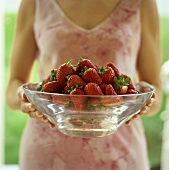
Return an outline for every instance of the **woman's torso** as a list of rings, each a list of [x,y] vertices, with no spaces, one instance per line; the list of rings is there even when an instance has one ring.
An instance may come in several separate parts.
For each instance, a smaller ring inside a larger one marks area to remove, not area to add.
[[[40,81],[47,76],[53,68],[56,68],[66,60],[75,59],[81,57],[88,58],[93,62],[101,66],[102,66],[108,62],[114,62],[123,74],[124,73],[129,75],[134,79],[136,68],[137,57],[140,44],[140,34],[141,30],[140,25],[140,0],[123,0],[118,3],[106,18],[94,26],[86,28],[77,24],[65,14],[60,5],[53,0],[36,0],[36,9],[34,30],[38,47],[38,55],[37,57],[40,65],[39,70]],[[118,132],[113,135],[107,137],[94,139],[75,138],[63,135],[56,129],[51,130],[47,124],[46,124],[31,118],[25,131],[23,142],[23,150],[28,153],[26,161],[30,161],[29,168],[35,168],[37,165],[37,170],[45,168],[48,170],[98,170],[147,170],[148,168],[146,146],[145,139],[142,126],[141,121],[134,121],[130,126],[124,125],[120,128]],[[30,164],[32,160],[35,164]],[[40,158],[37,161],[36,157]],[[27,142],[26,146],[24,142]]]
[[[35,34],[38,45],[39,51],[38,57],[40,65],[40,77],[43,78],[50,72],[50,70],[68,60],[74,58],[84,57],[91,59],[95,63],[99,65],[103,65],[110,61],[114,62],[120,70],[122,72],[128,74],[132,77],[134,77],[138,52],[140,43],[140,25],[139,0],[136,1],[132,0],[127,0],[119,1],[112,12],[109,12],[108,16],[101,21],[96,25],[89,29],[83,27],[77,24],[64,12],[60,6],[55,0],[50,0],[47,4],[44,0],[38,2],[37,5],[35,27]],[[89,21],[86,25],[92,25]],[[104,12],[104,18],[106,15]]]

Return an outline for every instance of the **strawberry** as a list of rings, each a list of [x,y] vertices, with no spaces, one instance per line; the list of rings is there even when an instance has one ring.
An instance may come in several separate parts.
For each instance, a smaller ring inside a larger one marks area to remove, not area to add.
[[[100,76],[100,78],[101,78],[103,83],[112,84],[114,81],[113,82],[115,74],[113,69],[111,67],[107,66],[103,66],[103,68],[102,66],[98,72]]]
[[[98,72],[100,68],[99,67],[99,66],[95,64],[95,68],[97,72]]]
[[[126,103],[128,100],[130,102],[132,100],[136,100],[137,96],[138,95],[132,95],[129,97],[125,98]],[[138,94],[139,92],[135,90],[131,89],[128,89],[126,94]]]
[[[85,100],[84,91],[80,89],[76,88],[70,92],[70,97],[73,104],[74,104],[74,108],[78,111],[82,111],[84,108],[85,104]],[[81,96],[78,96],[79,95]]]
[[[43,91],[43,87],[45,83],[43,80],[42,82],[40,82],[37,86],[37,91]]]
[[[123,97],[118,96],[114,96],[110,97],[107,96],[107,97],[101,99],[101,104],[104,106],[109,107],[116,106],[122,104],[124,100]]]
[[[52,99],[55,104],[58,105],[65,105],[65,106],[69,104],[70,100],[71,99],[67,96],[61,95],[63,94],[59,95],[58,94],[54,95],[56,94],[51,94]]]
[[[90,61],[92,60],[81,58],[78,59],[77,69],[80,70],[84,69],[84,67],[90,68],[94,68],[97,69],[97,67]]]
[[[71,88],[66,85],[63,90],[63,93],[68,94],[70,93]]]
[[[109,83],[106,87],[105,91],[105,95],[117,95],[117,94],[112,85],[110,84]]]
[[[88,83],[92,82],[97,84],[101,84],[102,81],[96,70],[94,68],[90,68],[84,67],[84,68],[80,74],[81,75],[83,80]]]
[[[67,76],[68,81],[67,82],[67,86],[70,87],[77,87],[75,86],[82,87],[86,85],[86,84],[80,76],[76,75],[72,74],[74,75]]]
[[[99,85],[103,93],[105,94],[106,86],[108,85],[106,83],[102,83]]]
[[[115,75],[114,79],[114,83],[113,86],[117,93],[118,94],[126,94],[128,89],[128,87],[131,81],[130,77],[126,77],[126,79],[122,73],[121,75],[117,77]]]
[[[49,82],[50,80],[50,74],[48,77],[43,80],[44,84]]]
[[[56,79],[57,69],[53,69],[52,71],[51,69],[51,72],[49,76],[45,79],[44,78],[44,83],[51,82],[52,81],[56,81]]]
[[[116,77],[120,76],[120,73],[118,69],[115,65],[116,64],[109,62],[111,63],[107,63],[107,66],[111,67],[114,71],[115,75],[116,76],[118,76]]]
[[[126,94],[128,90],[128,86],[121,86],[121,88],[116,90],[117,93],[121,95]]]
[[[138,94],[139,92],[135,90],[131,89],[128,89],[127,92],[127,94]]]
[[[94,97],[94,99],[92,96],[90,99],[89,97],[89,102],[91,106],[100,106],[101,104],[100,100],[99,99]]]
[[[73,65],[72,66],[71,61],[67,61],[69,62],[66,62],[58,67],[58,70],[56,76],[57,80],[60,84],[65,85],[67,80],[66,76],[74,74],[75,71]]]
[[[88,83],[84,88],[85,95],[104,95],[99,85],[95,83]]]
[[[128,86],[129,89],[131,89],[135,90],[135,87],[132,81],[130,79],[130,82]],[[124,74],[124,76],[123,74],[124,78],[128,78],[129,77],[130,78],[128,75]]]
[[[56,81],[56,77],[57,69],[53,69],[51,72],[51,74],[47,76],[48,77],[44,79],[39,85],[37,89],[39,91],[43,91],[43,88],[44,84],[45,84],[52,81]]]
[[[47,83],[43,85],[43,90],[44,92],[55,93],[61,93],[63,89],[63,87],[60,83],[56,81],[51,81],[53,82],[47,82]]]

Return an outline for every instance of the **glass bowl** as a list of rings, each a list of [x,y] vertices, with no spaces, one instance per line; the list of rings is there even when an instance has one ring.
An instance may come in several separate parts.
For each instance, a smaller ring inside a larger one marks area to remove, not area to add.
[[[139,113],[140,110],[146,103],[151,97],[154,91],[153,87],[146,83],[140,83],[136,84],[136,88],[140,93],[136,94],[114,95],[91,96],[87,95],[75,95],[65,94],[51,93],[41,92],[36,90],[38,84],[27,83],[23,85],[24,91],[29,101],[40,111],[54,124],[55,124],[58,130],[62,133],[69,136],[82,137],[101,137],[105,136],[110,135],[116,132],[121,125],[132,118],[135,114]]]

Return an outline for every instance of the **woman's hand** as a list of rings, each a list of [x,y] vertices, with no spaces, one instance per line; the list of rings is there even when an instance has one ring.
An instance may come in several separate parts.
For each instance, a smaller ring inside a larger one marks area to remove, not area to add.
[[[48,122],[53,129],[55,126],[52,122],[48,120],[48,118],[35,108],[35,106],[31,103],[30,103],[25,94],[21,85],[18,89],[17,93],[21,101],[21,111],[28,114],[29,116],[29,117],[33,118],[37,118],[44,122]]]
[[[125,123],[128,124],[130,124],[131,121],[137,119],[141,118],[141,116],[146,115],[148,116],[150,114],[148,114],[151,108],[154,104],[156,100],[155,97],[155,93],[153,93],[153,94],[149,100],[147,102],[145,106],[143,106],[139,113],[135,115],[129,120]],[[149,87],[152,88],[153,88],[153,86],[145,82],[140,82],[143,84],[141,85],[145,85],[145,87],[143,86],[144,89],[140,90],[143,91],[145,91],[143,90],[147,91]]]

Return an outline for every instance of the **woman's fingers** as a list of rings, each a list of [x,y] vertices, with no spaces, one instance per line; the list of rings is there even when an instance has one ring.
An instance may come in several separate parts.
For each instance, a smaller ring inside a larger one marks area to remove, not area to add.
[[[43,117],[43,113],[38,111],[38,109],[35,114],[37,118],[42,118]]]
[[[35,112],[29,112],[28,114],[30,118],[37,118],[36,113],[35,115],[36,110]]]
[[[42,113],[37,110],[29,112],[28,113],[31,118],[40,118],[44,115]]]
[[[44,115],[40,118],[42,121],[43,122],[48,122],[48,118]]]
[[[41,117],[41,121],[46,122],[48,122],[51,128],[54,128],[56,126],[47,118],[48,117],[44,115]]]
[[[145,106],[141,109],[140,114],[142,115],[146,115],[150,109],[150,107],[149,106]]]
[[[154,98],[152,98],[149,100],[148,101],[146,104],[146,106],[149,106],[150,107],[155,103],[156,99]]]
[[[23,95],[23,101],[25,102],[29,102],[28,97],[27,99],[25,92]]]
[[[51,128],[54,128],[55,126],[52,122],[48,120],[49,124]]]
[[[18,96],[21,100],[25,102],[29,102],[26,96],[22,87],[22,86],[18,88],[17,92]]]
[[[36,109],[34,105],[30,103],[21,102],[21,108],[22,112],[26,113],[33,112],[36,110]]]
[[[21,111],[28,114],[29,116],[29,117],[33,118],[37,118],[44,122],[48,122],[51,128],[53,128],[56,126],[49,120],[48,119],[48,118],[39,111],[37,110],[36,109],[34,105],[30,103],[26,96],[22,87],[23,86],[20,86],[17,91],[17,93],[19,97],[21,100]]]
[[[134,115],[131,119],[126,122],[125,124],[129,125],[132,120],[140,119],[141,117],[140,113],[139,113],[135,115]]]
[[[151,107],[152,107],[156,100],[154,99],[156,98],[152,98],[149,100],[148,101],[145,106],[141,109],[140,114],[146,115],[146,113],[147,115],[149,111]]]
[[[43,114],[43,113],[38,111],[37,109],[36,111],[28,113],[31,118],[37,118],[41,120],[43,122],[48,122],[51,128],[54,128],[56,126],[44,115]]]

